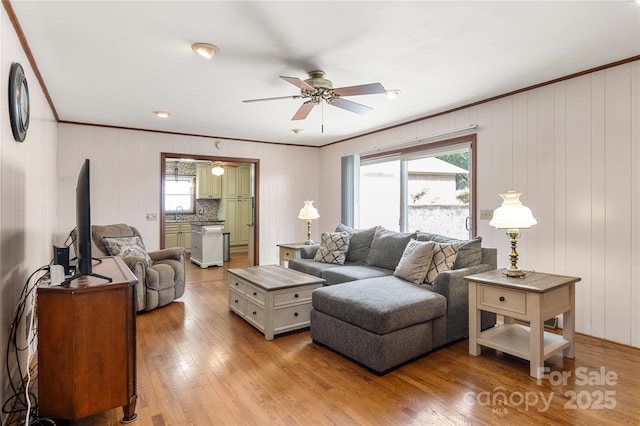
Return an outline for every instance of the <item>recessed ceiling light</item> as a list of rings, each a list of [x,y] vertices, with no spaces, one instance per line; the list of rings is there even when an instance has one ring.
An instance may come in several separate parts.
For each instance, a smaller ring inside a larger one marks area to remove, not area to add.
[[[401,92],[400,90],[396,89],[390,89],[385,92],[385,96],[390,99],[394,99],[398,97]]]
[[[169,112],[165,111],[153,111],[153,113],[157,116],[161,118],[168,118],[170,114]]]
[[[201,56],[207,59],[211,59],[214,56],[219,52],[219,48],[217,46],[207,43],[195,43],[191,46],[193,51],[197,53]]]
[[[304,129],[296,128],[290,130],[296,135],[301,133],[304,132]]]

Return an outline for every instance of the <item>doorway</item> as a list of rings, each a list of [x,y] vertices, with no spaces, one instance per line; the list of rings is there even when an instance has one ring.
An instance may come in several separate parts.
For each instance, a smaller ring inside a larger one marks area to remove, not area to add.
[[[250,266],[259,264],[259,186],[259,159],[212,156],[192,154],[161,153],[160,240],[161,249],[176,244],[190,247],[190,222],[225,222],[226,238],[232,241],[227,245],[231,252],[246,251]],[[211,184],[207,181],[207,195],[201,194],[203,185],[198,186],[198,177],[202,178],[211,177]],[[174,183],[191,182],[190,185],[178,185]],[[177,237],[173,236],[175,227],[177,231]],[[212,169],[223,170],[221,174]],[[217,182],[218,188],[213,189]],[[184,208],[181,203],[189,207]]]

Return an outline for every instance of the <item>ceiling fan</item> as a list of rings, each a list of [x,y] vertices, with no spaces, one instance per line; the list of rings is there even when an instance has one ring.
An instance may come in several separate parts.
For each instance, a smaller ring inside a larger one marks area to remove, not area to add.
[[[300,89],[301,93],[297,95],[286,96],[246,100],[242,101],[246,103],[272,100],[287,99],[308,99],[300,107],[291,119],[294,120],[304,120],[309,114],[314,107],[324,101],[328,104],[349,111],[360,114],[365,114],[371,111],[373,108],[342,98],[348,96],[376,94],[381,94],[386,92],[385,88],[379,83],[373,83],[361,85],[337,88],[333,89],[333,82],[325,78],[325,72],[320,70],[308,71],[309,78],[304,81],[296,77],[279,76],[281,78]]]

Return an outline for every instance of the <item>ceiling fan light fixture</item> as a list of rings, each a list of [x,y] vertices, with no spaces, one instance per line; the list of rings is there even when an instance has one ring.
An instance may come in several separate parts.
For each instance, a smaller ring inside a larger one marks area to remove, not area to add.
[[[217,46],[207,43],[194,43],[191,47],[193,51],[197,53],[201,56],[207,59],[211,59],[219,52],[219,48]]]
[[[158,110],[159,111],[153,111],[153,114],[160,118],[168,118],[170,115],[170,113],[166,111],[162,111]]]
[[[395,99],[400,95],[401,91],[397,89],[390,89],[385,92],[385,96],[390,99]]]

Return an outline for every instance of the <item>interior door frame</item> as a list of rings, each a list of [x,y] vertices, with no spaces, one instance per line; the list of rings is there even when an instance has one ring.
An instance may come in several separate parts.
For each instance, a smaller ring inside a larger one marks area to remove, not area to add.
[[[255,206],[254,209],[254,224],[253,229],[254,251],[253,256],[254,264],[259,265],[259,215],[260,209],[259,202],[260,186],[259,188],[260,164],[260,160],[252,158],[227,157],[206,155],[177,153],[161,152],[160,171],[160,234],[160,247],[165,249],[165,204],[164,197],[166,173],[166,165],[167,161],[179,159],[187,159],[209,161],[213,162],[218,161],[222,162],[245,163],[250,163],[254,165],[253,182],[254,194],[253,194]]]

